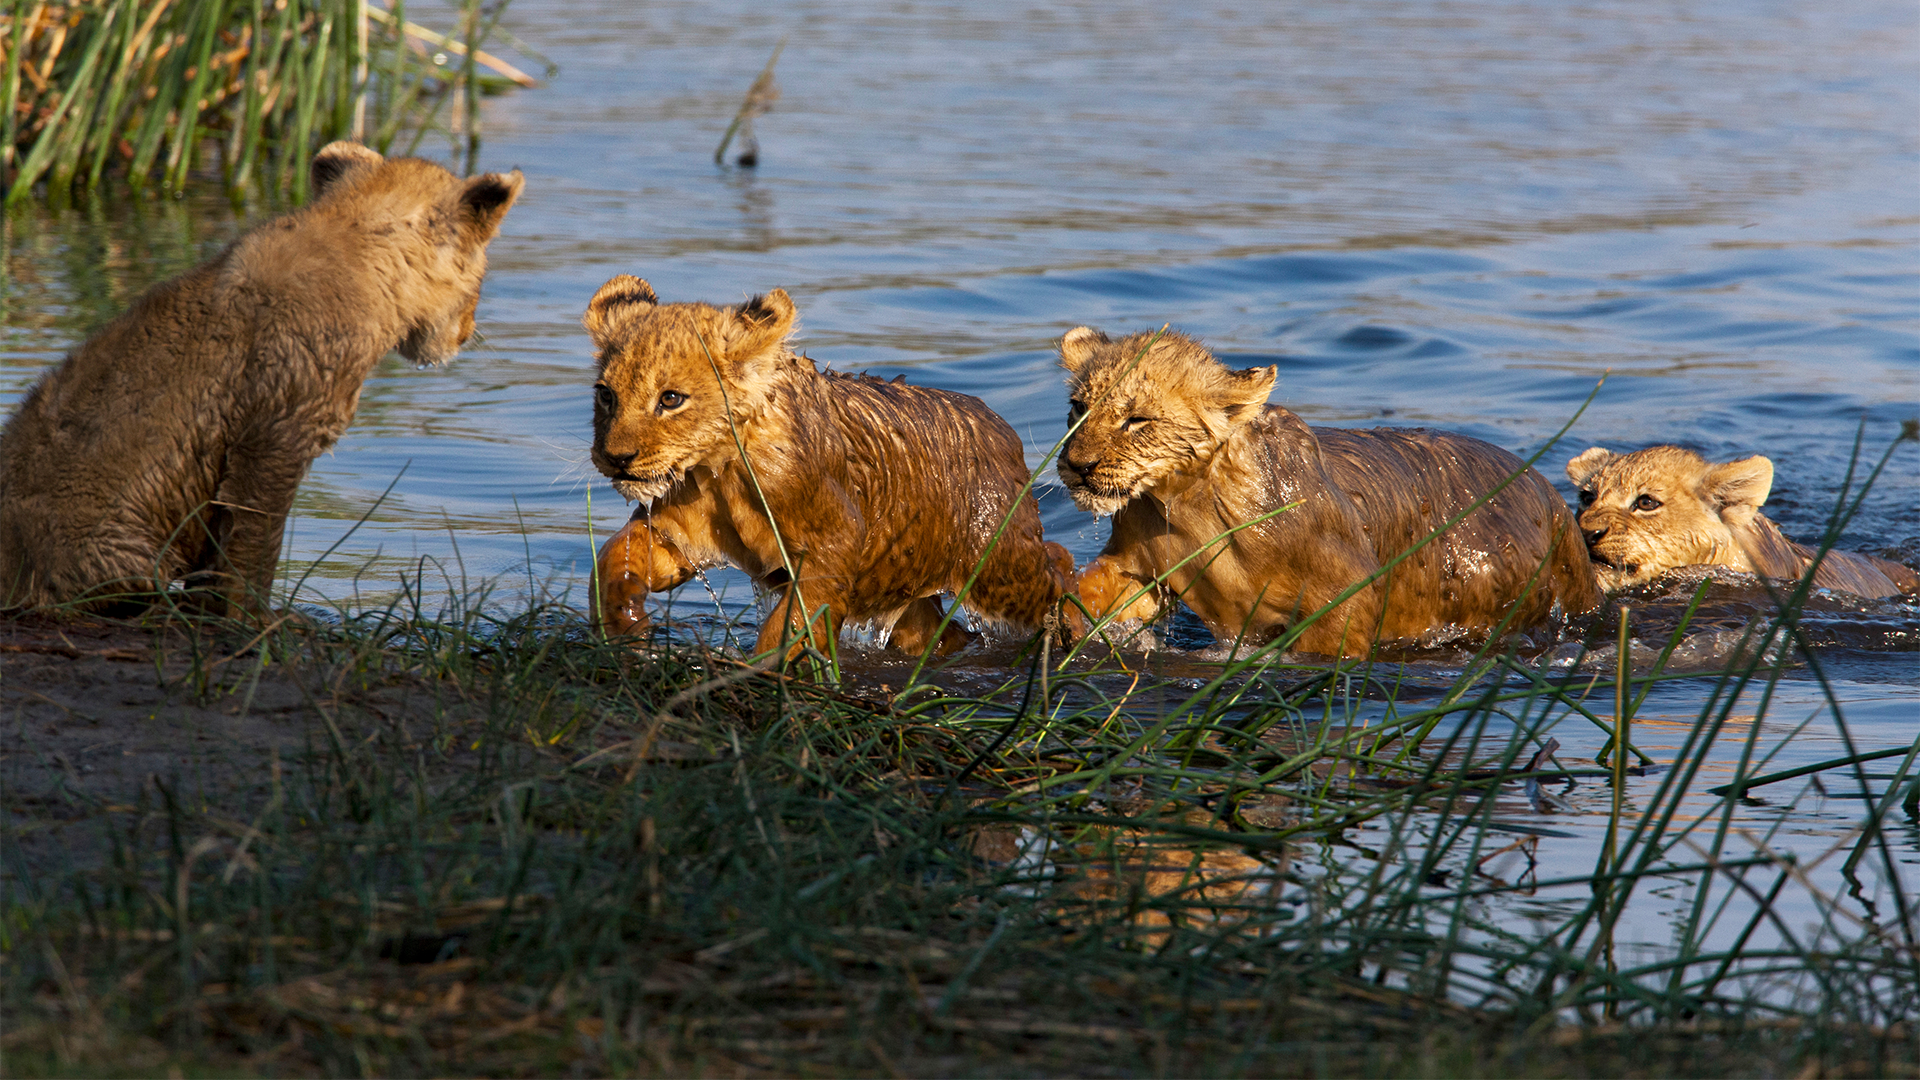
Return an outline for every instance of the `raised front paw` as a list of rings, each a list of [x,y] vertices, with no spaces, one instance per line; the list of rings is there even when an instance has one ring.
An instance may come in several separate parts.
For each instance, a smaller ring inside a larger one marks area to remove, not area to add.
[[[940,629],[939,641],[933,652],[934,657],[945,657],[969,645],[977,637],[964,628],[957,619],[947,621],[945,628],[940,627],[943,611],[938,601],[927,596],[912,603],[895,622],[886,641],[891,649],[915,656],[926,652],[936,628]]]
[[[1094,560],[1080,573],[1075,585],[1075,592],[1088,613],[1095,619],[1102,619],[1151,621],[1159,612],[1161,605],[1160,588],[1124,572],[1103,557]],[[1074,610],[1074,618],[1080,618],[1076,605],[1069,599],[1068,607]]]
[[[649,594],[644,582],[637,575],[622,573],[612,578],[602,577],[598,583],[594,621],[607,637],[644,636],[650,627],[650,618],[645,607],[645,600]]]

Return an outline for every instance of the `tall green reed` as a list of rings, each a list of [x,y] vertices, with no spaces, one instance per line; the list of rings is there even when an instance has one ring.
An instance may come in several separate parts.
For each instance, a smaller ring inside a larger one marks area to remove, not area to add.
[[[361,0],[103,0],[94,3],[14,0],[11,13],[0,17],[0,42],[5,42],[5,144],[0,146],[0,180],[9,206],[40,192],[55,203],[122,177],[136,191],[155,184],[164,192],[182,191],[194,175],[215,172],[234,200],[257,194],[278,202],[306,199],[307,159],[323,142],[352,137],[386,153],[406,133],[409,152],[435,131],[447,136],[471,172],[480,147],[479,97],[513,85],[538,85],[532,77],[482,50],[510,0],[458,0],[458,39],[409,22],[397,1],[390,12]],[[450,120],[441,117],[449,100],[457,103]]]

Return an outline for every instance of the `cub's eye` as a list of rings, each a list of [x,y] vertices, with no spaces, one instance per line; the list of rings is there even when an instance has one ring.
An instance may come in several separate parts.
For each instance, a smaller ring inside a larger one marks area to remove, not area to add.
[[[1070,420],[1077,420],[1087,412],[1087,407],[1084,401],[1075,399],[1069,401],[1069,412]]]
[[[1591,506],[1597,497],[1595,492],[1591,490],[1581,490],[1578,494],[1579,503],[1583,506]]]
[[[594,388],[596,406],[601,409],[610,412],[614,410],[617,403],[617,395],[610,387],[604,384],[596,384]]]
[[[1663,503],[1649,494],[1641,494],[1632,505],[1635,510],[1646,512],[1656,510],[1662,507]]]
[[[659,411],[663,412],[673,410],[684,404],[687,399],[686,395],[669,389],[661,394],[659,400]]]
[[[1134,416],[1128,418],[1124,426],[1125,430],[1129,431],[1133,431],[1154,422],[1154,418],[1148,417]]]

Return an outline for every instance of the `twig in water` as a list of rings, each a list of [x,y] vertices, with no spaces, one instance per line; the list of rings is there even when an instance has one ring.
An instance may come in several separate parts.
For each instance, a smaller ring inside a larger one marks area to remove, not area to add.
[[[786,43],[784,37],[777,45],[765,67],[751,86],[740,108],[715,151],[714,160],[715,164],[724,164],[725,155],[737,132],[741,138],[743,149],[736,162],[740,167],[751,168],[757,166],[758,148],[752,125],[753,118],[768,112],[781,93],[774,81],[775,65]]]

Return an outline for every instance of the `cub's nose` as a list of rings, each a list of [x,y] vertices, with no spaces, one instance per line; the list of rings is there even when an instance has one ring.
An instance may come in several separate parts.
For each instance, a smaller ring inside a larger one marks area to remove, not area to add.
[[[622,455],[609,452],[603,450],[601,456],[612,473],[624,474],[628,471],[628,467],[637,455],[637,453],[630,453]]]
[[[1583,529],[1582,534],[1586,544],[1590,547],[1596,543],[1606,535],[1609,530],[1605,527],[1597,529]]]
[[[1067,466],[1076,473],[1083,477],[1090,475],[1101,463],[1101,459],[1097,458],[1077,461],[1068,456],[1065,460]]]

